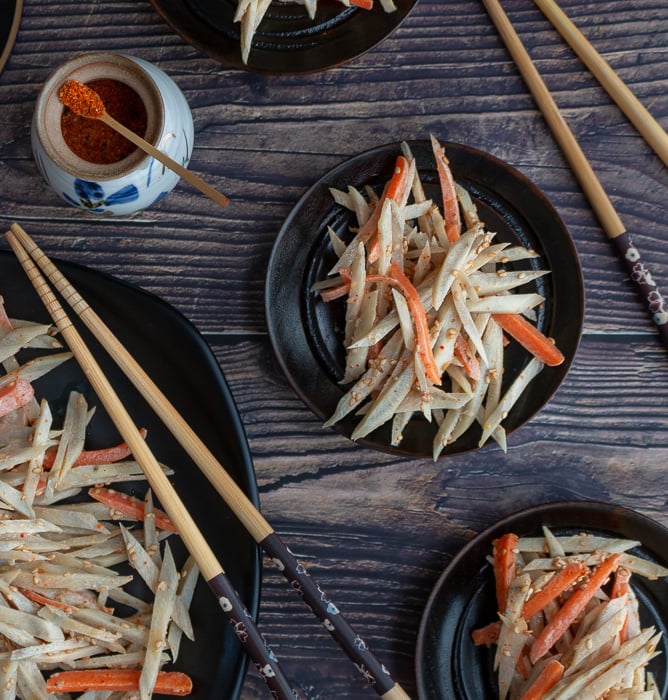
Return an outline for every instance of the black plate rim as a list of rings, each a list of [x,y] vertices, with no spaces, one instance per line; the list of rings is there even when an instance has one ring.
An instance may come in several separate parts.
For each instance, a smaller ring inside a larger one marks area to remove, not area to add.
[[[289,367],[279,340],[280,334],[280,321],[276,317],[274,301],[284,291],[276,269],[284,246],[289,246],[290,228],[302,209],[330,183],[339,179],[342,174],[373,162],[389,153],[398,153],[402,142],[394,142],[370,148],[344,160],[329,170],[304,192],[290,211],[280,228],[271,251],[265,281],[265,319],[275,359],[293,390],[321,421],[326,420],[329,416],[304,389]],[[502,169],[523,187],[527,188],[553,220],[555,225],[564,235],[559,247],[572,265],[570,273],[575,281],[574,297],[569,307],[570,349],[563,348],[566,359],[559,367],[544,369],[561,373],[561,378],[552,389],[544,395],[539,407],[527,418],[511,429],[506,429],[509,435],[533,418],[552,398],[563,382],[575,358],[581,338],[584,319],[584,285],[581,267],[575,244],[558,212],[543,192],[521,172],[498,157],[465,144],[442,141],[451,161],[455,160],[458,156],[481,160]],[[403,443],[394,448],[387,442],[376,439],[373,432],[370,436],[357,440],[356,444],[394,455],[431,458],[431,444],[428,450],[409,450]],[[488,449],[492,446],[489,440],[482,448],[471,446],[464,448],[458,445],[446,447],[438,459],[482,449]],[[408,146],[427,148],[429,143],[425,140],[407,140]],[[331,428],[348,439],[350,432],[338,423]],[[313,231],[306,243],[311,246],[318,236]]]
[[[13,0],[11,3],[13,6],[12,20],[9,26],[6,34],[4,38],[4,45],[1,53],[0,54],[0,73],[2,72],[8,60],[14,46],[18,32],[22,14],[23,0]]]
[[[601,517],[608,519],[599,528],[624,537],[640,538],[628,534],[627,526],[636,531],[651,532],[668,542],[668,529],[648,516],[626,506],[594,500],[570,500],[556,501],[527,507],[504,516],[479,533],[458,551],[438,577],[427,599],[418,628],[414,667],[418,700],[442,700],[429,693],[425,676],[425,656],[428,648],[427,635],[432,619],[433,609],[440,599],[448,581],[462,564],[469,563],[470,553],[475,550],[490,551],[492,540],[509,531],[514,531],[521,536],[526,533],[526,529],[517,528],[518,522],[532,520],[536,525],[559,521],[554,527],[586,527],[580,523],[584,520],[591,520]],[[668,567],[668,557],[643,543],[643,548],[647,549],[655,559]],[[621,520],[622,526],[611,526],[610,521]],[[457,695],[446,700],[470,700]],[[479,560],[479,566],[484,567],[484,561]]]
[[[315,73],[350,62],[376,47],[399,27],[414,9],[419,0],[399,0],[398,9],[393,13],[386,13],[379,7],[369,11],[341,6],[340,13],[352,13],[350,21],[359,22],[359,18],[364,19],[364,13],[384,12],[388,28],[379,35],[363,34],[370,37],[363,45],[342,51],[333,60],[331,48],[326,44],[309,48],[303,47],[289,48],[283,53],[255,46],[251,49],[247,65],[242,62],[239,41],[230,37],[238,34],[238,29],[231,27],[229,37],[219,31],[202,17],[185,2],[178,0],[151,0],[151,4],[160,17],[185,41],[202,53],[227,66],[265,75],[291,75]],[[296,56],[298,60],[280,60],[289,55]]]
[[[206,363],[210,380],[227,412],[226,428],[235,439],[240,458],[238,468],[245,483],[240,485],[255,507],[260,508],[259,493],[252,456],[241,417],[225,375],[208,343],[192,322],[179,310],[160,297],[114,275],[81,264],[52,257],[52,261],[66,277],[79,284],[84,281],[83,287],[94,284],[110,290],[124,290],[140,303],[144,303],[168,317],[175,326],[183,330],[192,346],[198,348],[201,360]],[[249,576],[248,590],[244,590],[244,603],[253,619],[257,620],[259,614],[263,563],[259,547],[254,546],[251,558],[253,566]],[[228,700],[234,700],[240,696],[250,660],[240,644],[233,661],[235,676],[229,680],[231,694]],[[0,250],[0,271],[18,267],[18,262],[11,252]],[[46,319],[47,315],[36,294],[34,298],[36,312]],[[218,625],[227,625],[222,613]],[[12,298],[6,298],[5,302],[9,304],[11,313]],[[96,308],[101,314],[104,309]],[[203,579],[197,586],[204,585]],[[212,606],[216,603],[212,597]],[[80,289],[85,298],[84,290]]]

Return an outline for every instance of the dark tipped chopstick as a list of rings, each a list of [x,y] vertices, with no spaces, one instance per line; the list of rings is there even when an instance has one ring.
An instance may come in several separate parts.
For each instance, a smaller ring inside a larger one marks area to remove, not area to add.
[[[11,231],[88,328],[99,341],[193,460],[254,539],[262,548],[337,642],[377,693],[385,700],[411,700],[401,686],[394,682],[385,666],[375,658],[365,642],[352,628],[338,608],[296,558],[260,512],[146,373],[95,312],[18,224],[12,224]]]
[[[85,343],[28,254],[14,234],[8,231],[7,238],[19,261],[69,347],[119,432],[127,443],[146,476],[149,484],[177,529],[182,540],[197,564],[204,578],[236,632],[247,653],[257,666],[273,697],[283,700],[293,700],[304,697],[300,691],[294,689],[281,669],[275,656],[268,647],[237,592],[183,503],[177,494],[116,393]]]
[[[663,162],[668,166],[668,134],[653,117],[637,98],[630,89],[586,38],[554,0],[534,0],[534,2],[608,93]]]
[[[631,277],[641,295],[664,344],[668,348],[668,306],[660,291],[657,283],[650,272],[592,168],[518,36],[498,0],[482,0],[489,14],[541,111],[553,135],[563,152],[608,237],[615,246]]]

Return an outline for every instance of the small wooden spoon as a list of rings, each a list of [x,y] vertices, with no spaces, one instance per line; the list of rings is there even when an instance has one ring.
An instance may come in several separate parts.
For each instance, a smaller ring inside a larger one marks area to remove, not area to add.
[[[85,118],[98,119],[123,136],[146,153],[160,162],[221,206],[225,206],[229,203],[229,199],[196,175],[162,152],[109,115],[100,96],[90,87],[78,81],[69,80],[64,83],[59,92],[59,100],[76,114]]]

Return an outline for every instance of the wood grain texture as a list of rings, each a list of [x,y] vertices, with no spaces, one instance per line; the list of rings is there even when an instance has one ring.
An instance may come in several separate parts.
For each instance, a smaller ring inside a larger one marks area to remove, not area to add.
[[[498,518],[530,505],[566,499],[597,499],[634,508],[668,526],[668,358],[622,266],[600,228],[481,3],[470,0],[421,0],[406,22],[374,50],[342,66],[306,76],[261,76],[223,66],[184,43],[156,14],[147,0],[26,2],[16,45],[0,79],[0,221],[19,221],[49,255],[81,263],[136,284],[167,299],[197,326],[214,350],[238,404],[255,462],[263,512],[408,692],[415,692],[413,659],[420,614],[440,572],[463,545]],[[582,262],[586,296],[584,334],[575,361],[561,389],[534,419],[510,436],[507,455],[494,447],[439,461],[407,459],[357,446],[321,423],[294,393],[274,360],[264,320],[264,279],[268,260],[280,226],[302,193],[319,177],[352,155],[387,142],[428,137],[429,133],[490,152],[520,170],[545,192],[569,228]],[[93,50],[131,53],[157,64],[180,85],[193,110],[196,140],[190,168],[232,199],[223,210],[183,183],[151,210],[123,219],[98,218],[75,211],[60,201],[40,178],[30,152],[30,118],[38,90],[51,71],[74,54]],[[502,3],[618,212],[667,292],[668,250],[666,239],[668,171],[531,1],[507,0]],[[664,128],[668,128],[668,14],[663,0],[562,0],[559,4]],[[267,561],[264,575],[260,624],[288,673],[303,684],[312,700],[362,699],[374,696],[347,659]],[[240,700],[265,699],[264,681],[250,668]]]

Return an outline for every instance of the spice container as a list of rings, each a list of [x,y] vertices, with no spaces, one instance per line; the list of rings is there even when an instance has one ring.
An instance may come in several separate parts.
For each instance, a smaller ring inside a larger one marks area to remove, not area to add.
[[[101,121],[79,117],[63,106],[58,95],[60,87],[69,79],[90,85],[102,98],[108,113],[185,167],[192,154],[194,131],[192,116],[187,101],[176,83],[157,67],[141,59],[122,54],[88,53],[77,56],[61,66],[47,79],[37,99],[31,127],[32,150],[37,166],[48,184],[69,204],[96,214],[126,215],[142,210],[163,198],[178,182],[179,176],[114,132]]]

